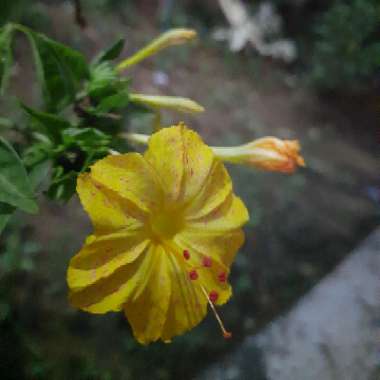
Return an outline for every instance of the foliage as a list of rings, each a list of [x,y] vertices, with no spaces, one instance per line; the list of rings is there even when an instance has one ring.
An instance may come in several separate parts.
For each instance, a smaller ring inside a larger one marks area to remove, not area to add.
[[[25,4],[25,0],[2,0],[1,4],[0,15],[0,26],[4,24],[6,21],[18,19],[21,14],[23,11]]]
[[[9,212],[9,208],[7,205],[19,208],[26,212],[35,213],[38,209],[37,205],[33,197],[32,187],[24,167],[16,152],[14,150],[4,139],[0,137],[0,166],[2,169],[0,173],[0,205],[2,205],[3,212],[6,219]]]
[[[42,97],[41,109],[35,109],[20,102],[20,109],[24,111],[26,118],[26,125],[16,127],[23,135],[23,140],[17,143],[18,153],[4,137],[14,124],[6,118],[2,118],[4,134],[0,141],[0,228],[3,228],[15,208],[19,208],[26,212],[37,212],[35,197],[41,182],[45,182],[47,195],[51,198],[59,200],[68,200],[73,194],[78,173],[85,171],[92,163],[108,154],[110,148],[120,147],[120,140],[117,136],[121,130],[124,116],[134,108],[129,105],[129,81],[126,77],[120,76],[111,62],[121,54],[124,42],[121,38],[112,46],[99,54],[92,62],[88,62],[80,52],[53,40],[22,25],[11,23],[0,29],[0,81],[2,95],[6,93],[13,66],[13,45],[16,33],[23,33],[30,44]]]
[[[313,84],[322,89],[347,89],[356,90],[368,87],[380,68],[380,42],[378,42],[380,22],[380,3],[376,0],[353,0],[343,1],[334,1],[328,10],[319,18],[315,27],[316,40],[313,49],[310,77]]]

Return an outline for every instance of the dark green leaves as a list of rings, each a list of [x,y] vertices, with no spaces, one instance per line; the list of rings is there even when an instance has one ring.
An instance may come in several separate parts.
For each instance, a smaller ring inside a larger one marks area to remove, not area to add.
[[[75,190],[77,174],[84,171],[93,163],[108,154],[111,137],[100,131],[94,128],[71,128],[66,130],[62,134],[62,143],[56,149],[54,153],[54,164],[52,176],[52,182],[47,194],[54,199],[66,201],[72,196]]]
[[[33,32],[24,28],[22,30],[26,33],[32,45],[37,71],[38,78],[41,84],[46,108],[49,112],[56,112],[62,110],[69,104],[74,101],[81,81],[88,77],[88,68],[84,56],[78,52],[66,46],[52,40],[41,34]]]
[[[110,142],[110,137],[104,133],[94,128],[84,128],[80,129],[76,128],[72,128],[64,131],[63,135],[63,142],[65,146],[70,146],[74,144],[81,148],[82,150],[86,151],[90,151],[104,148],[108,151],[108,146]]]
[[[5,87],[12,63],[12,54],[11,47],[14,31],[18,30],[26,35],[31,45],[38,78],[41,87],[45,105],[45,109],[49,112],[59,112],[75,100],[76,95],[80,88],[81,82],[89,78],[89,69],[84,56],[80,53],[41,34],[33,31],[21,25],[15,24],[9,24],[1,29],[0,38],[0,82],[2,90]]]
[[[81,98],[78,104],[82,117],[81,125],[85,127],[89,125],[93,126],[100,130],[113,135],[117,134],[122,128],[123,122],[123,118],[127,112],[127,107],[129,103],[129,79],[120,76],[110,62],[105,61],[91,66],[90,79],[86,85]]]
[[[20,103],[21,107],[29,117],[26,126],[14,126],[24,135],[19,147],[24,165],[29,174],[29,179],[16,153],[5,141],[1,141],[0,158],[0,229],[15,207],[30,212],[36,211],[32,188],[47,189],[47,195],[57,200],[68,200],[74,192],[78,174],[86,170],[92,163],[108,154],[110,149],[118,148],[121,143],[118,134],[124,127],[124,121],[130,111],[129,96],[129,79],[119,75],[111,61],[117,58],[123,50],[124,40],[120,39],[110,47],[99,54],[91,64],[87,64],[82,54],[41,34],[19,24],[9,24],[0,30],[0,88],[4,88],[10,73],[13,62],[12,51],[12,42],[15,32],[23,33],[31,45],[37,76],[43,98],[43,109],[34,109]],[[0,128],[9,128],[10,124],[6,118],[0,119]]]
[[[25,169],[17,154],[14,150],[4,139],[0,137],[0,205],[3,203],[19,208],[24,211],[32,213],[37,212],[38,207],[34,199],[33,191],[31,186]],[[5,212],[4,210],[4,206],[1,206],[5,214],[10,210],[5,207]]]
[[[328,8],[316,21],[314,29],[315,41],[312,52],[309,77],[313,85],[322,90],[331,90],[360,92],[372,87],[375,83],[374,79],[378,74],[380,67],[380,53],[378,33],[380,26],[380,2],[376,0],[349,0],[345,1],[332,1]]]
[[[13,31],[12,25],[8,25],[0,29],[0,90],[3,95],[6,88],[11,71],[13,60],[11,47]]]
[[[95,100],[102,98],[102,97],[111,95],[114,93],[120,82],[120,78],[114,68],[107,62],[104,62],[91,68],[90,79],[87,86],[87,94]]]
[[[102,52],[95,58],[94,63],[98,64],[102,62],[113,60],[119,57],[124,47],[124,42],[125,44],[124,38],[121,38],[115,42],[111,47]]]
[[[62,131],[66,129],[71,127],[71,124],[66,120],[56,115],[38,111],[30,108],[25,105],[21,105],[22,107],[31,118],[31,124],[32,128],[47,136],[52,142],[58,142],[60,139],[60,135]]]
[[[104,98],[101,100],[96,108],[97,112],[101,113],[105,113],[125,108],[128,105],[129,101],[129,95],[128,91],[121,91],[117,93]]]
[[[14,207],[5,203],[0,203],[0,234],[8,222],[15,209]]]

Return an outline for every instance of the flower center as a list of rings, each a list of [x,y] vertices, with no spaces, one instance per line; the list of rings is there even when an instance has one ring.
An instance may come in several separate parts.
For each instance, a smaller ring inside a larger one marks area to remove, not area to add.
[[[163,210],[162,212],[152,215],[150,219],[150,225],[151,231],[155,238],[160,239],[170,239],[182,229],[184,225],[184,219],[182,213],[177,210]]]

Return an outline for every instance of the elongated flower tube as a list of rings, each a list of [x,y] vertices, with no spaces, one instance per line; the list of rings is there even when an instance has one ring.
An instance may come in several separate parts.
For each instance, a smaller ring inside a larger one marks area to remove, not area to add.
[[[191,29],[177,28],[165,32],[155,39],[145,47],[138,51],[130,57],[119,63],[116,69],[120,72],[159,52],[164,49],[171,46],[183,44],[195,39],[197,35],[196,31]]]
[[[204,111],[204,108],[196,102],[190,99],[181,97],[171,96],[159,96],[139,94],[132,93],[128,96],[131,102],[140,104],[151,107],[157,109],[167,109],[174,110],[179,112],[188,113],[199,113]]]
[[[228,282],[230,267],[238,250],[244,241],[244,234],[241,228],[248,220],[248,213],[243,202],[234,195],[231,180],[223,164],[195,132],[180,125],[162,129],[150,137],[147,151],[142,155],[138,153],[111,155],[95,163],[89,173],[81,174],[78,179],[77,189],[80,199],[94,226],[94,232],[87,239],[81,250],[71,259],[67,274],[67,280],[70,291],[69,300],[73,306],[91,313],[106,313],[112,311],[123,311],[131,326],[135,338],[143,344],[158,340],[168,342],[175,336],[181,334],[197,325],[206,316],[208,305],[214,313],[225,337],[229,338],[231,334],[226,331],[215,307],[223,304],[231,297],[231,287]]]
[[[234,147],[223,147],[213,148],[214,153],[221,159],[228,162],[245,165],[268,171],[276,171],[286,173],[292,173],[300,166],[306,166],[303,158],[300,154],[300,145],[298,140],[283,140],[273,137],[265,137],[253,141],[250,143]]]
[[[234,147],[211,147],[214,155],[223,161],[237,164],[241,164],[259,169],[270,171],[274,171],[286,173],[292,173],[300,166],[305,166],[304,160],[300,153],[300,143],[296,140],[283,140],[273,137],[265,137],[253,141],[250,143]],[[148,142],[149,136],[141,134],[135,134],[129,133],[124,135],[129,141],[145,144]]]

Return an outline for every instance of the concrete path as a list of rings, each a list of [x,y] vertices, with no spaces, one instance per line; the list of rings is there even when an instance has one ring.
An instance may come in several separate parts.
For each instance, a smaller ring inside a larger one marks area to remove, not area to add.
[[[303,297],[288,314],[276,320],[256,336],[249,336],[237,350],[202,374],[198,378],[204,380],[352,380],[380,380],[380,227],[354,250],[352,254],[310,292]]]

